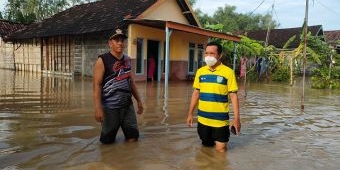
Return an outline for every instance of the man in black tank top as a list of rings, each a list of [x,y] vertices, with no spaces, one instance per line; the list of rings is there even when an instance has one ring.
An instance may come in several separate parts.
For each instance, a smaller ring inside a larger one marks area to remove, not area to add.
[[[94,67],[93,91],[95,110],[95,120],[102,123],[102,128],[100,137],[100,141],[104,144],[114,143],[116,135],[120,127],[122,128],[126,141],[138,141],[139,134],[134,106],[132,100],[132,96],[136,99],[138,108],[137,113],[142,115],[143,109],[143,105],[141,101],[134,81],[131,75],[131,67],[130,58],[123,54],[125,46],[125,41],[127,36],[118,28],[108,41],[110,48],[110,52],[100,55],[99,55]]]

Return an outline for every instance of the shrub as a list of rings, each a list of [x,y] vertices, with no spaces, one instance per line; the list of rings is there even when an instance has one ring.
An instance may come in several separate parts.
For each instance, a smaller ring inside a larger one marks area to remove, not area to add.
[[[286,67],[281,67],[276,70],[275,71],[272,75],[272,81],[281,82],[288,82],[288,81],[290,77],[290,75],[289,68],[285,66]]]
[[[312,88],[319,89],[340,89],[340,80],[338,79],[330,79],[326,77],[321,77],[313,76],[311,80],[312,80]]]

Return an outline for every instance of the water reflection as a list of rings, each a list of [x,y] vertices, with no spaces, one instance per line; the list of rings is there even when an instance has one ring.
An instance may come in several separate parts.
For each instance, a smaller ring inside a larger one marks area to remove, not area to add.
[[[85,92],[89,89],[80,82],[74,82],[71,78],[42,76],[41,74],[21,72],[16,72],[5,70],[1,70],[0,74],[1,84],[0,93],[1,91],[0,100],[0,154],[1,166],[5,167],[10,165],[23,163],[52,152],[63,149],[63,147],[56,147],[52,143],[73,143],[82,140],[74,135],[80,132],[86,130],[94,129],[94,127],[82,122],[87,119],[78,119],[76,114],[84,116],[81,111],[87,107],[85,98],[91,96]],[[77,91],[79,88],[79,94]]]
[[[168,97],[164,96],[164,84],[155,82],[137,83],[138,88],[145,106],[145,114],[137,116],[141,134],[140,141],[135,143],[125,143],[123,135],[119,130],[116,143],[112,145],[101,145],[98,141],[100,125],[94,121],[92,99],[92,85],[91,78],[71,78],[47,76],[38,74],[0,70],[0,131],[0,169],[48,169],[52,167],[56,169],[190,169],[196,170],[217,169],[239,170],[246,169],[273,169],[277,170],[290,169],[336,169],[340,164],[336,159],[340,156],[340,132],[339,121],[340,111],[340,91],[305,89],[305,112],[300,112],[301,88],[298,82],[293,86],[271,83],[254,83],[246,85],[247,96],[243,98],[245,89],[240,82],[240,103],[243,127],[240,136],[231,136],[227,153],[223,154],[216,153],[212,148],[201,147],[195,128],[188,128],[185,123],[186,116],[190,101],[192,90],[192,82],[169,82]]]

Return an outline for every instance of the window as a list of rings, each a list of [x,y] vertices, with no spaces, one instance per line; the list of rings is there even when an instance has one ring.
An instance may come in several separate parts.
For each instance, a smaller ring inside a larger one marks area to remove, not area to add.
[[[198,68],[202,67],[204,63],[203,62],[203,54],[204,50],[203,49],[203,45],[202,44],[198,44],[198,49],[197,60],[197,64]]]
[[[142,74],[143,72],[144,61],[143,58],[143,39],[141,38],[137,38],[137,49],[136,64],[136,74]]]
[[[188,68],[188,73],[194,73],[195,65],[195,44],[191,43],[189,43],[189,53]]]

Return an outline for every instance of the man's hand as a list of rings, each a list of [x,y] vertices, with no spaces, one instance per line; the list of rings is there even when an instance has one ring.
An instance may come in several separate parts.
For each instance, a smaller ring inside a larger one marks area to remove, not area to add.
[[[103,122],[104,117],[103,114],[103,110],[101,109],[96,109],[95,112],[95,118],[97,122]]]
[[[240,134],[241,127],[241,123],[240,120],[236,120],[236,118],[233,122],[233,126],[237,129],[236,130],[237,135]]]
[[[190,127],[194,126],[193,125],[193,116],[190,114],[188,114],[186,121],[187,125]]]
[[[137,114],[142,114],[144,110],[144,108],[142,102],[137,102]]]

